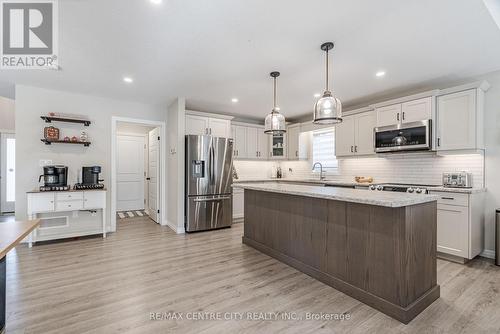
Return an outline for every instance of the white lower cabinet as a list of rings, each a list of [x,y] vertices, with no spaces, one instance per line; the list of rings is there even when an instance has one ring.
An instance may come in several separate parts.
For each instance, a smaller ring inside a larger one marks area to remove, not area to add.
[[[465,258],[469,258],[468,245],[468,207],[448,205],[438,205],[437,216],[437,233],[438,251],[449,254]]]
[[[47,192],[31,192],[27,194],[27,199],[28,205],[27,214],[30,219],[41,219],[41,225],[31,233],[30,242],[42,241],[96,234],[101,234],[106,238],[106,190],[87,190],[85,191]]]
[[[233,190],[233,221],[242,221],[244,218],[244,191],[245,190],[237,188]]]
[[[439,196],[437,208],[437,250],[439,252],[468,260],[473,258],[481,253],[483,249],[483,228],[484,224],[483,193],[477,193],[469,194],[461,193],[439,192],[432,192],[430,193]]]

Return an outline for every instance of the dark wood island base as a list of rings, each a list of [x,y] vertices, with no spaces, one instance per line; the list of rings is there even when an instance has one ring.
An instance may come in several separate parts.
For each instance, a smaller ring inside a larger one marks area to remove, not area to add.
[[[407,324],[440,296],[440,289],[437,283],[436,258],[436,223],[437,205],[435,201],[396,208],[278,193],[245,189],[245,215],[243,243],[277,259],[394,318],[403,323]]]

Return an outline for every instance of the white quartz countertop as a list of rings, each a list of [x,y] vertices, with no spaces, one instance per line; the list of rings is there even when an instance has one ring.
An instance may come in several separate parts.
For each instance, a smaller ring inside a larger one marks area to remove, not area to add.
[[[438,195],[413,194],[391,192],[369,191],[362,189],[356,189],[303,185],[267,182],[262,183],[254,182],[236,183],[232,186],[237,188],[278,193],[293,195],[326,199],[388,207],[401,207],[430,202],[438,200]]]

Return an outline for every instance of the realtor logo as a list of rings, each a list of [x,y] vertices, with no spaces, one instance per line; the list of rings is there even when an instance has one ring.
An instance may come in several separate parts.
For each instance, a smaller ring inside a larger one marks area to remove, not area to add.
[[[57,13],[57,0],[0,0],[1,7],[0,16],[2,20],[1,29],[1,59],[0,68],[5,69],[57,69],[58,65],[57,44],[58,40]]]

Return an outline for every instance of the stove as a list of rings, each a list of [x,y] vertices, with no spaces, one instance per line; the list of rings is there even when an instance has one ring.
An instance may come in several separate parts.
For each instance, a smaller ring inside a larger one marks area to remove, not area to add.
[[[74,190],[89,190],[102,189],[104,188],[104,184],[86,184],[78,183],[80,184],[75,184],[73,187]]]
[[[430,185],[422,185],[402,184],[380,184],[376,185],[371,185],[368,190],[377,191],[383,191],[402,192],[420,194],[428,194],[430,188],[434,186]]]

